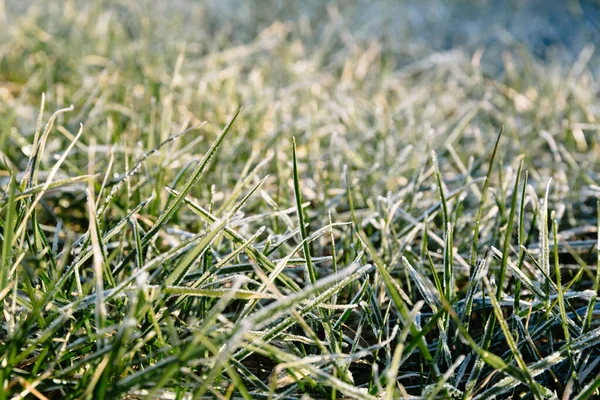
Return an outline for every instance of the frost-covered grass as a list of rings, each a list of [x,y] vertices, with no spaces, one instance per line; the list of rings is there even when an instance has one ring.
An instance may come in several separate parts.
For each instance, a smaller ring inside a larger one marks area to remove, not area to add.
[[[600,331],[598,227],[600,180],[600,117],[597,57],[588,41],[595,38],[592,2],[557,10],[563,20],[550,24],[537,13],[490,1],[491,14],[482,3],[450,2],[304,2],[224,1],[204,2],[66,1],[26,7],[10,0],[0,11],[0,398],[164,398],[329,399],[466,398],[591,398],[600,386]],[[563,44],[535,36],[537,31],[552,32],[565,24],[573,33]],[[493,25],[507,19],[530,21],[529,28]]]

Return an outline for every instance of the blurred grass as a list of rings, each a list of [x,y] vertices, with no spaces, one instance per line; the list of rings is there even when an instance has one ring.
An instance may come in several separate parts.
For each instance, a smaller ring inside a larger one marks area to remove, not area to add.
[[[190,2],[71,1],[31,4],[7,0],[0,25],[0,223],[2,227],[2,273],[0,277],[0,375],[5,397],[72,398],[128,397],[313,398],[487,397],[493,394],[538,397],[595,393],[599,354],[597,249],[600,135],[596,53],[598,8],[593,1],[537,2],[468,1],[297,3],[258,0]],[[497,150],[493,144],[503,126]]]

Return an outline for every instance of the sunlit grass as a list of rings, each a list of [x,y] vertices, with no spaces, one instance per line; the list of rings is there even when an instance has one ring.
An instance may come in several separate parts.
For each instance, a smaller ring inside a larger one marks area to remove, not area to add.
[[[600,115],[593,46],[584,46],[574,59],[539,58],[526,43],[506,41],[488,48],[464,46],[441,52],[418,32],[401,32],[384,11],[398,11],[388,4],[274,6],[258,13],[258,1],[231,8],[229,23],[220,6],[175,2],[171,9],[134,2],[88,1],[23,10],[0,29],[0,398],[355,398],[359,399],[545,397],[586,398],[597,396],[600,383],[599,269]],[[448,31],[432,25],[435,35]]]

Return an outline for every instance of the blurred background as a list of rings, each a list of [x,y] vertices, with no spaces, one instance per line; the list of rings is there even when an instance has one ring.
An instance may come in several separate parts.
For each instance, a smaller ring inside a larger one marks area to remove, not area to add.
[[[304,21],[313,29],[320,30],[333,20],[346,25],[355,39],[384,38],[390,47],[400,47],[406,41],[411,41],[411,47],[423,47],[435,51],[464,48],[472,51],[481,46],[492,49],[523,46],[545,60],[557,52],[567,62],[576,58],[585,43],[596,43],[600,37],[600,3],[596,0],[425,0],[375,1],[353,0],[347,1],[217,0],[195,1],[186,0],[164,1],[88,1],[47,2],[3,0],[4,18],[8,24],[35,8],[37,13],[52,15],[52,8],[62,8],[65,3],[72,3],[74,7],[82,9],[103,7],[111,9],[125,18],[131,18],[131,29],[135,30],[134,12],[140,11],[153,22],[152,30],[158,38],[167,31],[171,37],[174,24],[178,28],[176,40],[202,39],[217,32],[238,44],[247,42],[275,21]],[[405,48],[403,52],[410,53],[410,48]],[[217,41],[226,39],[213,37]]]

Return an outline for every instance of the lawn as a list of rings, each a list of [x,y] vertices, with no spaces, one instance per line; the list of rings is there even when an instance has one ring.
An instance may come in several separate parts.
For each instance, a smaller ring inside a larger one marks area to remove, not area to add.
[[[570,1],[308,1],[74,0],[47,2],[0,0],[0,398],[75,399],[386,399],[595,398],[600,395],[600,233],[600,90],[595,42],[600,38],[600,9],[592,0]]]

